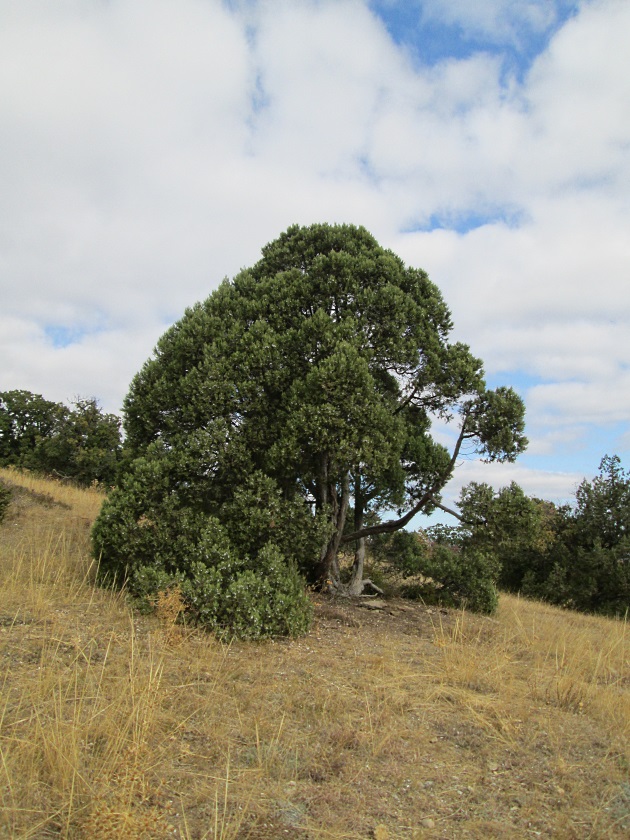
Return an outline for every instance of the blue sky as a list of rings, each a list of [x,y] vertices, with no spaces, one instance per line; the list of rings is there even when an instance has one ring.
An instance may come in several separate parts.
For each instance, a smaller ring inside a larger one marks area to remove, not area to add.
[[[446,59],[467,59],[479,53],[487,53],[499,57],[502,67],[502,78],[506,83],[511,76],[522,80],[537,56],[545,50],[554,34],[579,8],[579,3],[572,0],[561,2],[540,2],[525,0],[471,3],[461,2],[423,2],[419,0],[373,0],[369,6],[381,19],[395,42],[405,48],[419,65],[434,65]]]
[[[519,482],[529,493],[559,501],[570,497],[580,479],[594,476],[602,455],[617,453],[630,464],[630,61],[627,56],[630,4],[625,0],[216,0],[29,0],[0,2],[0,389],[24,388],[58,401],[95,395],[107,410],[119,411],[127,386],[165,328],[227,277],[257,260],[261,247],[293,223],[348,222],[362,224],[408,263],[426,269],[453,311],[455,339],[464,341],[484,360],[490,385],[513,384],[526,400],[530,451],[514,465],[490,466],[464,459],[448,493],[451,501],[466,481]],[[436,429],[439,438],[449,443],[449,429]]]

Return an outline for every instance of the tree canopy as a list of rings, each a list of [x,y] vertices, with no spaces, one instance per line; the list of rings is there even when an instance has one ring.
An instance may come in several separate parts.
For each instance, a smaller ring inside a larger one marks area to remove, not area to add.
[[[96,398],[77,398],[70,408],[25,390],[13,390],[0,393],[0,465],[19,467],[70,479],[83,486],[96,482],[110,484],[114,482],[121,451],[120,422],[118,416],[101,412]]]
[[[601,461],[598,475],[581,483],[576,490],[574,504],[557,506],[548,501],[527,497],[518,485],[513,484],[496,492],[487,485],[474,483],[463,489],[459,505],[462,518],[468,524],[459,531],[464,547],[475,547],[496,559],[500,568],[498,581],[503,588],[577,610],[623,616],[630,608],[630,473],[623,469],[619,457],[606,455]]]
[[[160,338],[154,354],[134,379],[124,405],[128,470],[134,474],[140,461],[170,461],[163,490],[184,506],[221,518],[223,509],[254,474],[274,482],[283,501],[299,504],[317,526],[320,542],[316,552],[295,558],[308,579],[341,589],[336,553],[343,543],[356,543],[358,550],[367,535],[403,528],[417,512],[434,510],[463,450],[490,460],[513,460],[525,447],[523,402],[511,388],[486,389],[481,361],[461,342],[450,343],[451,315],[439,292],[423,270],[408,267],[360,226],[316,224],[309,227],[293,226],[263,249],[260,261],[220,285],[205,301],[194,306]],[[431,435],[435,419],[453,424],[457,430],[451,451]],[[366,515],[372,512],[396,512],[396,518],[366,526]],[[353,592],[362,588],[362,562],[359,550]],[[271,541],[274,529],[270,523],[258,539]],[[107,565],[107,541],[100,546]]]

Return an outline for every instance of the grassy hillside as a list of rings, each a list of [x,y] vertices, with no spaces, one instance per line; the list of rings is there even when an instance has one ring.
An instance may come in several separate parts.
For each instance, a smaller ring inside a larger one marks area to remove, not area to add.
[[[15,487],[12,504],[0,529],[0,654],[2,665],[0,708],[0,836],[26,838],[220,838],[226,840],[378,838],[623,838],[630,830],[630,641],[625,623],[564,612],[504,595],[493,619],[394,601],[382,612],[316,599],[316,622],[310,634],[300,640],[224,645],[201,633],[174,625],[179,604],[165,598],[154,617],[133,614],[120,596],[93,588],[94,566],[89,554],[89,528],[103,498],[99,494],[0,471],[0,478]]]

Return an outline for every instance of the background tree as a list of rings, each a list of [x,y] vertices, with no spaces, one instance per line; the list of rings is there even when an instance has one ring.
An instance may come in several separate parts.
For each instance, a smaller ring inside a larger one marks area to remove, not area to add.
[[[439,526],[432,527],[416,533],[405,530],[381,534],[370,539],[371,550],[376,560],[399,573],[405,581],[399,591],[406,597],[421,600],[425,603],[434,603],[468,609],[477,612],[492,613],[498,604],[497,581],[499,570],[498,560],[492,551],[485,551],[465,541],[461,534],[462,529]]]
[[[600,463],[598,475],[591,481],[584,480],[577,488],[575,509],[576,537],[584,546],[593,546],[599,542],[604,548],[612,548],[630,539],[630,472],[624,471],[619,456],[611,456],[605,455]]]
[[[40,395],[23,390],[0,391],[0,465],[5,466],[18,466],[29,469],[40,469],[37,451],[43,440],[55,434],[68,416],[68,409],[62,405],[45,399]]]
[[[0,463],[5,466],[12,465],[72,480],[83,486],[96,482],[110,484],[114,483],[121,452],[120,420],[116,415],[103,413],[95,398],[78,398],[72,404],[72,408],[45,399],[41,396],[22,390],[0,393]]]
[[[77,398],[72,404],[73,408],[66,413],[63,420],[52,433],[42,438],[36,450],[36,457],[42,470],[55,475],[72,480],[81,485],[86,486],[94,482],[111,485],[115,482],[121,454],[120,418],[113,414],[104,413],[99,407],[96,398]]]
[[[500,565],[499,583],[503,588],[583,611],[623,616],[630,607],[630,474],[623,470],[619,456],[605,456],[601,461],[599,474],[591,481],[585,480],[577,487],[575,505],[556,506],[550,502],[528,498],[515,483],[495,493],[488,485],[471,484],[462,491],[459,505],[462,518],[468,523],[468,530],[464,530],[464,545],[473,545],[494,556]]]
[[[475,547],[496,558],[499,567],[498,584],[507,591],[520,591],[525,574],[535,569],[537,574],[544,577],[550,573],[553,563],[550,549],[556,544],[560,513],[552,503],[527,496],[515,482],[497,492],[490,485],[473,482],[462,489],[458,505],[463,523],[461,530],[462,545]]]
[[[323,535],[319,551],[294,558],[310,580],[343,592],[336,555],[343,543],[358,543],[370,534],[401,529],[415,514],[441,504],[440,493],[465,448],[490,460],[512,460],[525,446],[522,400],[509,388],[487,391],[481,364],[462,343],[449,343],[451,316],[440,294],[422,270],[407,267],[391,252],[381,247],[365,229],[346,225],[314,225],[307,228],[293,227],[263,249],[261,261],[220,286],[205,302],[196,305],[160,339],[154,355],[134,379],[124,405],[128,469],[133,474],[136,460],[156,451],[186,453],[201,448],[204,457],[183,478],[180,472],[169,477],[164,489],[206,515],[218,516],[251,474],[259,473],[274,481],[285,502],[299,502],[321,526],[314,529]],[[433,439],[430,429],[435,418],[458,425],[452,452]],[[398,519],[364,527],[367,512],[401,510]],[[346,521],[352,508],[357,528],[347,534]],[[361,571],[356,569],[352,592],[362,590]],[[106,538],[101,545],[105,565],[108,561]]]
[[[576,503],[562,532],[562,538],[566,553],[571,558],[563,565],[559,560],[558,567],[568,604],[584,611],[623,615],[630,609],[630,473],[623,470],[619,456],[605,456],[601,461],[598,475],[591,481],[584,480],[576,490]]]

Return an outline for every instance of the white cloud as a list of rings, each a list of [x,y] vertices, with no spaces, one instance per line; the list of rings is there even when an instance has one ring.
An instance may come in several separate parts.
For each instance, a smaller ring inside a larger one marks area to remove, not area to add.
[[[563,382],[550,385],[542,384],[531,388],[528,393],[528,403],[540,421],[552,426],[557,423],[565,423],[571,419],[575,422],[598,424],[616,423],[626,421],[630,415],[630,370],[617,371],[614,377],[598,379],[594,381]]]
[[[564,424],[560,429],[553,427],[541,426],[536,426],[532,429],[528,427],[529,446],[527,451],[528,455],[539,456],[552,456],[556,454],[564,454],[586,449],[588,426],[578,424],[578,417],[575,424],[571,425]]]
[[[575,490],[585,476],[579,472],[553,471],[529,468],[518,464],[485,464],[473,461],[467,461],[461,463],[454,477],[445,488],[444,501],[447,505],[455,505],[462,488],[472,482],[485,483],[491,485],[496,491],[514,482],[519,485],[527,495],[537,496],[558,504],[570,503],[574,497]]]
[[[528,140],[532,145],[532,155],[537,167],[531,172],[538,190],[567,192],[576,188],[601,184],[607,194],[616,187],[622,188],[618,196],[625,200],[629,165],[627,151],[630,120],[630,83],[625,55],[626,34],[630,25],[630,6],[621,0],[600,0],[584,8],[581,14],[568,22],[554,37],[547,51],[540,56],[530,72],[527,84],[527,102],[529,123]]]
[[[363,0],[306,0],[229,4],[214,0],[137,0],[16,3],[0,0],[0,183],[0,282],[2,289],[2,387],[25,387],[55,399],[94,392],[112,408],[118,407],[130,380],[167,324],[218,284],[258,258],[260,248],[293,222],[348,221],[363,224],[410,263],[427,268],[453,310],[457,335],[483,357],[491,374],[521,372],[536,380],[526,393],[538,451],[554,452],[562,437],[580,444],[582,424],[628,422],[630,407],[623,394],[630,357],[629,269],[630,78],[625,71],[625,35],[630,29],[630,4],[616,0],[583,3],[578,14],[559,29],[522,83],[504,81],[500,58],[483,54],[416,68]],[[433,3],[424,3],[425,13],[498,38],[521,24],[541,32],[553,27],[557,6],[540,2]],[[45,328],[79,328],[80,339],[64,348],[52,347]],[[438,217],[464,229],[400,233]]]
[[[138,371],[164,329],[164,325],[136,325],[135,329],[112,329],[85,335],[66,347],[56,347],[44,331],[31,321],[0,317],[0,353],[3,363],[0,390],[26,389],[58,402],[68,402],[77,397],[96,397],[105,410],[116,413],[120,411],[122,398],[134,374]]]

